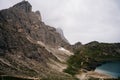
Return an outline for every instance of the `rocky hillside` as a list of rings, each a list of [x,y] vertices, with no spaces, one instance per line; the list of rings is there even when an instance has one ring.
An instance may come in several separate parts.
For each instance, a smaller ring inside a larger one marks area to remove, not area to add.
[[[56,29],[47,25],[42,22],[42,19],[39,11],[34,12],[32,11],[32,7],[30,3],[26,1],[23,1],[7,9],[3,10],[0,11],[0,75],[20,76],[29,77],[35,77],[44,79],[55,80],[74,80],[74,78],[62,72],[62,71],[64,64],[61,63],[60,59],[65,58],[64,60],[65,60],[72,54],[68,55],[71,52],[66,52],[63,50],[62,51],[57,48],[61,47],[61,45],[63,49],[66,46],[69,46],[70,44],[60,36],[62,35],[56,31]],[[55,53],[58,52],[59,50],[59,53]]]

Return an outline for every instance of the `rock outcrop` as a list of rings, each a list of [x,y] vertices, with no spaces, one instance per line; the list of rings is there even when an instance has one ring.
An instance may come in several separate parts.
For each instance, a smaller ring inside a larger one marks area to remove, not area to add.
[[[69,43],[67,39],[65,37],[62,29],[61,28],[57,28],[56,31],[60,34],[62,39],[68,43]]]
[[[31,12],[32,11],[32,7],[30,3],[27,1],[23,1],[13,6],[13,8],[16,8],[20,10],[21,12],[21,10],[27,12]]]

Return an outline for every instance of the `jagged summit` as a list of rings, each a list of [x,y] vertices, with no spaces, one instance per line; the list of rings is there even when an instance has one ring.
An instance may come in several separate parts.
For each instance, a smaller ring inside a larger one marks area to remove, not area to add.
[[[62,39],[67,42],[69,43],[67,39],[65,37],[62,29],[60,28],[56,28],[56,31],[60,34]]]
[[[32,7],[31,4],[27,1],[23,0],[22,2],[18,3],[12,7],[14,7],[20,9],[26,12],[31,12],[32,11]]]

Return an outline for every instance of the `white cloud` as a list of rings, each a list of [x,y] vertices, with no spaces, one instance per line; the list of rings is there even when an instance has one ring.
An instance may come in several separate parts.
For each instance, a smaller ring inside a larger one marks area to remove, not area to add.
[[[86,43],[95,40],[102,42],[119,42],[120,40],[119,33],[120,35],[120,26],[119,28],[120,22],[120,7],[118,3],[119,0],[50,0],[39,0],[41,1],[35,0],[29,0],[29,1],[33,6],[33,10],[40,10],[43,20],[45,23],[55,27],[60,27],[63,29],[64,33],[68,40],[72,43],[79,41],[83,43]],[[19,0],[12,0],[12,3],[10,0],[5,0],[4,0],[5,4],[7,1],[8,5],[9,3],[11,4],[19,2]],[[3,0],[1,0],[0,2],[0,5],[1,3],[1,1],[3,2]]]

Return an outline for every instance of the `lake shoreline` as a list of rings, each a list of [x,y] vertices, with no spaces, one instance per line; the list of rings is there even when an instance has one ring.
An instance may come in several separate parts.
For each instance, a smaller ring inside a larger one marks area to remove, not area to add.
[[[109,75],[97,72],[93,71],[89,71],[83,72],[85,71],[78,73],[80,74],[75,75],[78,79],[82,80],[91,79],[89,78],[102,79],[117,79]]]
[[[120,61],[112,61],[107,63],[100,65],[102,66],[98,66],[95,70],[95,72],[96,72],[109,75],[113,77],[114,78],[119,78],[120,76],[120,71],[119,67],[120,65]]]
[[[86,75],[89,77],[97,78],[102,79],[113,79],[113,77],[109,75],[97,72],[93,71],[89,71],[89,73],[88,71]]]

